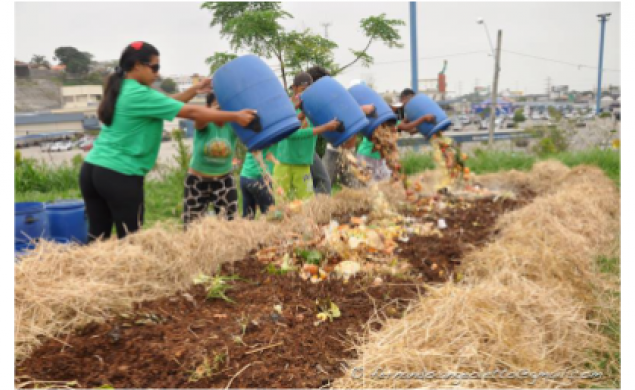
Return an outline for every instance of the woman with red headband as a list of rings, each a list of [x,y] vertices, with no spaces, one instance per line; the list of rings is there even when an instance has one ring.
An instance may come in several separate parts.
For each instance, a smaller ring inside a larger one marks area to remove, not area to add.
[[[119,65],[107,81],[103,99],[98,109],[98,117],[103,124],[100,134],[82,165],[79,182],[89,221],[89,241],[100,238],[109,239],[114,223],[119,238],[138,230],[143,223],[144,213],[144,177],[154,166],[158,156],[163,130],[163,121],[169,121],[177,117],[189,119],[199,122],[234,122],[246,127],[255,117],[255,110],[244,110],[237,112],[226,112],[202,106],[185,104],[198,93],[210,92],[211,87],[209,79],[186,91],[169,97],[150,87],[159,75],[159,51],[147,42],[134,42],[125,48],[119,61]]]

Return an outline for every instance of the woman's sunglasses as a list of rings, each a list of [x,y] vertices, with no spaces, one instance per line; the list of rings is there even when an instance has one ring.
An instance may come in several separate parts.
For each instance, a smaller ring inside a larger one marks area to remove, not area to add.
[[[144,65],[146,65],[152,69],[153,73],[158,73],[160,69],[160,64],[156,64],[144,63]]]

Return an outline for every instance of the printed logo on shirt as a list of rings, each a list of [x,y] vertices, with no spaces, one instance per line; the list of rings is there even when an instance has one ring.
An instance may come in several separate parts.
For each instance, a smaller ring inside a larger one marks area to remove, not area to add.
[[[231,154],[231,146],[226,140],[222,139],[214,139],[206,144],[204,148],[204,155],[210,159],[223,159],[229,157]]]

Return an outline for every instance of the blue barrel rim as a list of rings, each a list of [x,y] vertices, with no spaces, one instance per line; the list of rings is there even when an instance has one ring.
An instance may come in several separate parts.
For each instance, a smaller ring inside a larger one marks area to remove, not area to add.
[[[344,134],[335,132],[325,133],[322,134],[333,147],[338,147],[349,140],[354,136],[362,132],[363,129],[368,126],[368,121],[367,117],[362,117],[354,123],[350,128],[346,130]],[[357,130],[351,130],[360,127],[360,123],[364,123],[362,122],[367,122],[366,124],[361,125],[361,129]],[[334,142],[328,137],[337,138],[339,141]]]
[[[45,211],[45,202],[15,202],[15,214],[18,215],[27,214],[31,214]],[[33,206],[31,208],[28,206]]]
[[[76,199],[78,200],[72,199],[74,200],[57,200],[45,203],[46,210],[69,209],[81,207],[85,207],[85,202],[80,199]]]
[[[452,122],[450,118],[446,118],[446,119],[437,124],[429,133],[429,136],[425,136],[429,139],[433,135],[437,133],[441,132],[445,130],[451,126]]]
[[[387,122],[391,120],[398,120],[397,116],[393,113],[385,113],[377,118],[373,118],[373,120],[369,120],[370,123],[362,132],[366,137],[370,139],[375,130],[380,126]],[[373,126],[373,121],[376,121],[374,125]]]
[[[348,88],[349,92],[360,105],[372,104],[376,106],[376,110],[384,110],[386,111],[374,118],[368,117],[369,125],[360,132],[367,138],[370,139],[375,130],[389,120],[398,120],[397,116],[393,111],[389,104],[385,102],[381,96],[376,91],[364,84],[357,84]],[[377,102],[384,107],[377,107],[376,101]]]
[[[297,124],[294,123],[284,126],[279,130],[278,130],[276,135],[272,137],[260,137],[259,139],[251,138],[255,142],[249,142],[253,145],[247,149],[251,152],[254,151],[261,150],[269,146],[277,143],[291,135],[301,127],[301,124],[298,119]]]

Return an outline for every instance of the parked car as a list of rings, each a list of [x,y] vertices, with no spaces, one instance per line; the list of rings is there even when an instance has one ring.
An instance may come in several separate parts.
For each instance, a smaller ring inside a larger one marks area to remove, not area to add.
[[[87,152],[91,150],[93,146],[93,140],[89,140],[80,147],[83,151]]]
[[[458,118],[458,119],[462,125],[467,125],[471,124],[471,122],[470,118],[466,115],[460,115]]]
[[[540,120],[542,116],[541,115],[539,112],[535,111],[531,114],[531,119],[534,120]]]
[[[68,151],[73,149],[73,143],[69,141],[63,141],[65,142],[59,141],[61,142],[57,142],[50,147],[49,151],[53,152],[57,151],[59,152],[64,151]]]
[[[591,112],[590,112],[585,115],[584,115],[582,119],[587,120],[591,120],[595,118],[595,113]]]
[[[451,131],[461,131],[463,128],[463,126],[460,120],[456,118],[455,118],[452,120]]]

